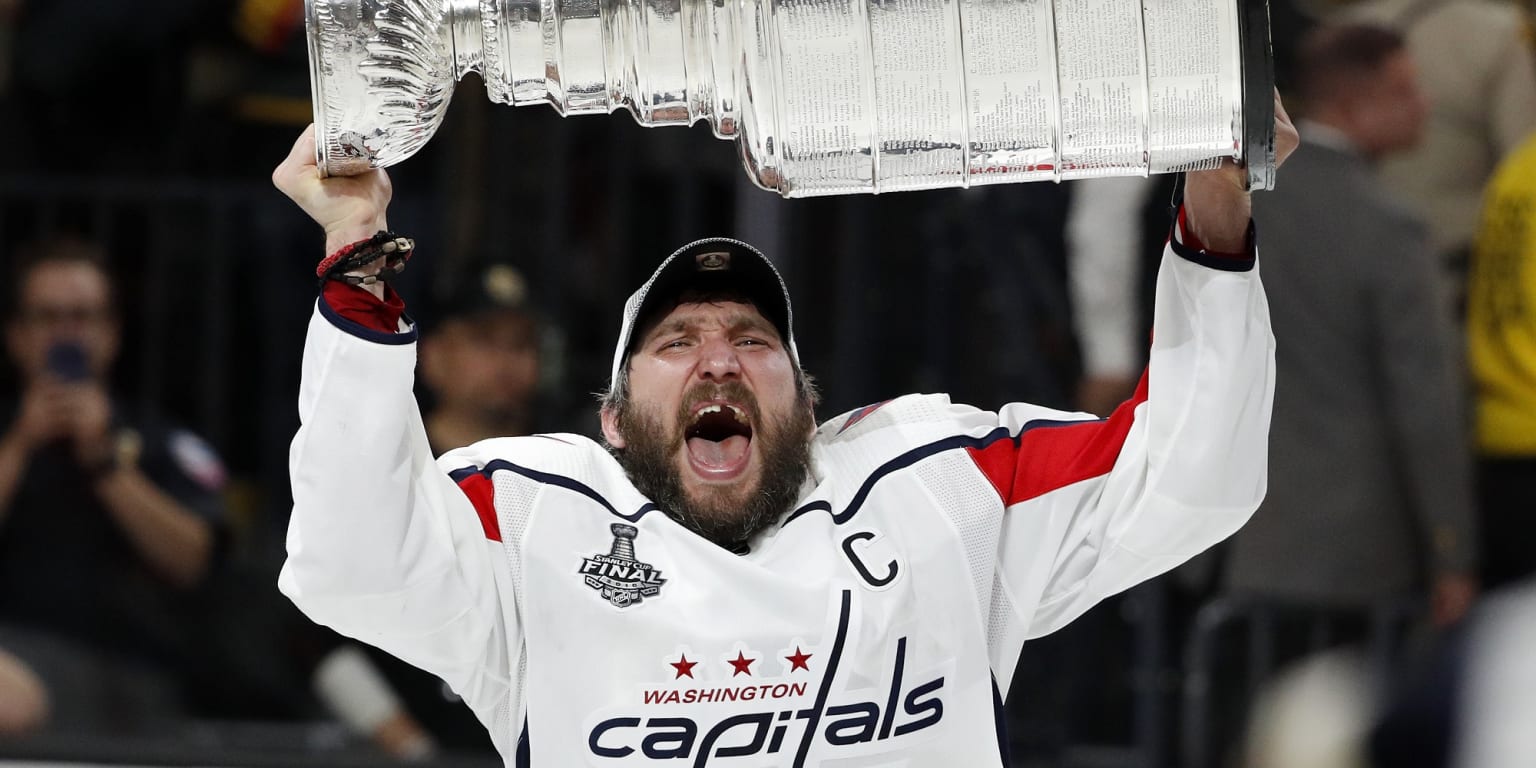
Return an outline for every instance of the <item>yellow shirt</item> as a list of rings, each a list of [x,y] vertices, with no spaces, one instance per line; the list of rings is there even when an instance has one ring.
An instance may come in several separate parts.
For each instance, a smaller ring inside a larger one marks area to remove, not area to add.
[[[1488,188],[1473,259],[1468,294],[1468,340],[1471,369],[1476,391],[1476,431],[1480,451],[1488,455],[1536,456],[1536,135],[1531,136],[1501,164]]]

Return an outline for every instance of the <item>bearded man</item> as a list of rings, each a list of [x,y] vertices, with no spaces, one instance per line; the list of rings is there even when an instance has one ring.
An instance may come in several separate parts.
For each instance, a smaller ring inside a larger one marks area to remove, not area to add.
[[[1003,766],[1007,756],[998,712],[1023,641],[1056,630],[1105,597],[1169,569],[1238,529],[1263,497],[1274,353],[1240,168],[1192,173],[1162,268],[1150,367],[1135,396],[1107,420],[1017,403],[992,413],[952,403],[943,395],[911,395],[814,423],[815,388],[799,364],[789,295],[770,261],[746,243],[720,238],[693,242],[668,257],[626,304],[601,417],[606,445],[564,434],[486,440],[433,460],[412,394],[416,331],[387,282],[413,243],[386,230],[389,183],[382,171],[352,178],[320,178],[309,132],[274,174],[275,183],[326,229],[329,255],[316,272],[327,279],[306,339],[298,432],[290,455],[295,506],[280,588],[312,618],[442,676],[476,712],[509,766],[819,766]],[[1296,147],[1296,133],[1278,108],[1278,157]]]

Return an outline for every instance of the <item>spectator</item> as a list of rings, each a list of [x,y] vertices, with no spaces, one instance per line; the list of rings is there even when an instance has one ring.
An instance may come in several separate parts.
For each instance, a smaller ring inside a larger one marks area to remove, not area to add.
[[[1382,180],[1402,195],[1428,223],[1431,251],[1441,259],[1441,289],[1448,306],[1460,307],[1470,247],[1476,229],[1483,191],[1497,164],[1536,127],[1536,60],[1532,56],[1529,20],[1520,7],[1502,0],[1366,0],[1351,10],[1356,18],[1393,28],[1405,35],[1409,52],[1415,61],[1430,109],[1422,141],[1381,163]]]
[[[251,656],[246,640],[230,636],[220,604],[238,600],[245,617],[237,626],[270,644],[281,634],[281,613],[262,610],[267,603],[294,614],[261,579],[266,596],[254,595],[229,571],[211,574],[223,509],[218,497],[224,471],[210,448],[192,434],[141,420],[109,395],[107,382],[120,342],[112,287],[98,249],[83,242],[59,239],[22,258],[7,345],[23,386],[21,404],[0,443],[0,496],[9,501],[0,512],[0,641],[20,657],[0,666],[0,695],[9,701],[0,715],[0,731],[35,729],[53,700],[51,727],[62,730],[90,730],[185,714],[256,715],[294,712],[303,695],[271,690],[290,676],[258,681],[249,666],[268,674],[280,669]],[[432,745],[358,648],[304,622],[294,622],[303,637],[300,665],[326,708],[389,755],[413,758],[431,753]],[[216,680],[202,679],[210,668],[221,670]]]
[[[179,712],[183,694],[178,675],[194,644],[188,619],[193,589],[203,582],[215,558],[223,511],[218,494],[225,476],[217,455],[195,435],[142,418],[109,392],[109,374],[119,349],[119,330],[112,285],[96,247],[64,239],[47,244],[23,260],[11,283],[17,292],[6,332],[6,349],[19,375],[20,399],[8,412],[0,447],[0,643],[38,674],[52,702],[52,726],[97,729]]]
[[[510,266],[502,264],[484,268],[452,288],[440,303],[434,323],[420,346],[422,379],[432,396],[433,404],[423,419],[434,454],[492,437],[526,435],[548,426],[569,429],[566,425],[535,424],[539,411],[534,405],[541,374],[540,325],[530,301],[528,284],[521,274]]]
[[[1265,614],[1245,657],[1233,644],[1218,649],[1213,727],[1218,743],[1195,745],[1229,755],[1247,681],[1237,662],[1273,668],[1342,643],[1364,643],[1367,656],[1383,664],[1397,649],[1402,613],[1429,599],[1433,621],[1449,625],[1464,613],[1474,598],[1475,546],[1469,449],[1462,410],[1462,367],[1453,350],[1453,321],[1439,302],[1436,263],[1422,225],[1383,185],[1374,171],[1380,160],[1417,142],[1428,112],[1405,40],[1390,29],[1364,25],[1323,25],[1308,35],[1297,51],[1297,89],[1307,110],[1298,126],[1302,141],[1277,189],[1254,199],[1254,222],[1265,244],[1263,268],[1276,339],[1277,387],[1271,428],[1269,490],[1253,519],[1230,540],[1219,568],[1219,589],[1230,601]],[[1287,752],[1284,722],[1272,720],[1260,698],[1248,759],[1256,765],[1347,764],[1359,758],[1360,716],[1356,706],[1331,709],[1329,733],[1318,732],[1303,756]],[[1342,684],[1341,672],[1322,675]],[[1355,693],[1329,700],[1348,703]],[[1314,749],[1332,745],[1327,757]]]
[[[1483,577],[1489,588],[1536,574],[1536,138],[1534,134],[1501,168],[1490,185],[1469,282],[1468,342],[1472,376],[1475,385],[1476,431],[1481,519],[1484,526]]]
[[[1452,321],[1435,307],[1434,262],[1420,224],[1394,202],[1372,172],[1376,161],[1416,143],[1428,109],[1416,82],[1415,66],[1400,35],[1382,28],[1353,25],[1318,28],[1300,48],[1299,87],[1310,112],[1300,128],[1304,140],[1282,186],[1255,199],[1255,223],[1266,239],[1264,270],[1277,339],[1277,389],[1272,430],[1269,492],[1257,515],[1233,540],[1225,568],[1225,589],[1324,609],[1360,609],[1431,593],[1434,620],[1445,625],[1461,615],[1473,599],[1475,538],[1458,360],[1452,355]]]

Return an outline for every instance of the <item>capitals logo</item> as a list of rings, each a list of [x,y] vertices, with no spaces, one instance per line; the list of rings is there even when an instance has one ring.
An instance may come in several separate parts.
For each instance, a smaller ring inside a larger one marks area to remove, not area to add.
[[[659,596],[661,586],[666,583],[659,570],[635,558],[634,541],[639,531],[633,526],[616,522],[609,528],[615,537],[608,554],[597,554],[584,559],[579,571],[587,585],[616,607],[625,608],[641,602],[645,598]]]
[[[837,685],[847,636],[850,613],[850,594],[844,591],[837,635],[830,650],[807,653],[798,645],[779,654],[789,664],[782,675],[758,677],[752,665],[760,661],[738,648],[735,659],[717,657],[732,668],[731,676],[694,683],[696,669],[709,654],[667,662],[675,672],[674,679],[691,678],[685,686],[643,688],[643,700],[595,711],[585,724],[590,765],[620,767],[653,765],[660,761],[692,768],[720,765],[803,767],[848,759],[870,760],[905,753],[918,744],[937,737],[945,714],[945,682],[954,672],[953,661],[914,666],[908,658],[908,637],[897,638],[886,675],[877,678],[866,674],[855,687]],[[869,685],[873,679],[884,679],[884,684]],[[845,672],[844,681],[855,677]]]

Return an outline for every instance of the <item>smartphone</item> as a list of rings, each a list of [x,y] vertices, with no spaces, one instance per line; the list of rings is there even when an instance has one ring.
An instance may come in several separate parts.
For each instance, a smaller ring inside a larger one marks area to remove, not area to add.
[[[84,347],[77,342],[61,341],[53,344],[47,351],[46,363],[48,371],[61,380],[67,382],[78,382],[90,378],[89,362]]]

